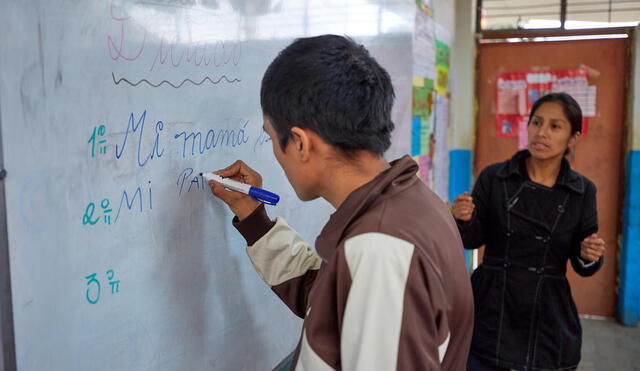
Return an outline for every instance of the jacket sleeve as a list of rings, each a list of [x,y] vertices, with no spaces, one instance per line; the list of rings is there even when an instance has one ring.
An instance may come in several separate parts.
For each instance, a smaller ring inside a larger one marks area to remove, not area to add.
[[[456,219],[456,221],[463,243],[465,249],[475,249],[483,246],[486,242],[489,221],[489,217],[491,176],[488,168],[485,168],[478,177],[472,193],[473,200],[475,207],[471,221],[465,222]]]
[[[311,249],[310,245],[280,217],[274,222],[270,220],[263,205],[241,222],[234,218],[233,224],[245,238],[248,244],[247,252],[251,261],[259,275],[297,316],[304,318],[308,295],[322,262],[321,258]]]
[[[586,260],[580,257],[581,242],[590,235],[598,232],[598,224],[596,200],[596,186],[588,180],[583,200],[581,218],[572,240],[572,253],[570,259],[574,270],[581,276],[590,276],[596,273],[603,265],[604,257],[601,257],[598,261],[592,262]]]

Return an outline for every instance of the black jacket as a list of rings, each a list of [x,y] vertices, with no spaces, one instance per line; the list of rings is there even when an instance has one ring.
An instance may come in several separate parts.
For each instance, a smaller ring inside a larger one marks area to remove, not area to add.
[[[571,169],[567,160],[563,159],[556,185],[552,188],[532,182],[527,175],[525,160],[531,154],[527,151],[520,151],[508,161],[487,166],[479,176],[473,191],[473,197],[476,207],[472,220],[466,223],[457,221],[465,248],[474,249],[486,244],[483,262],[472,275],[475,306],[475,323],[471,353],[485,362],[496,366],[522,370],[563,370],[576,368],[580,360],[582,330],[566,276],[567,260],[570,260],[575,271],[582,276],[591,276],[601,268],[603,259],[590,264],[579,257],[581,241],[597,231],[596,188],[591,181]]]

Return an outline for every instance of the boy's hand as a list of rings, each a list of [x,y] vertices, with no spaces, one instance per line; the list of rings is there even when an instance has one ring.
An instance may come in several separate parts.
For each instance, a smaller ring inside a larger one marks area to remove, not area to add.
[[[233,213],[237,216],[240,221],[247,217],[260,206],[260,202],[256,201],[250,196],[239,192],[227,190],[220,184],[210,180],[208,183],[214,196],[220,199],[227,204]],[[260,188],[262,187],[262,179],[261,175],[249,167],[243,162],[239,160],[224,169],[216,171],[214,173],[225,178],[229,178]]]
[[[464,192],[464,194],[457,196],[454,200],[452,208],[452,213],[455,219],[465,222],[467,222],[471,220],[475,207],[472,196],[468,192]]]
[[[580,255],[583,259],[591,262],[599,260],[604,253],[605,249],[605,244],[604,240],[600,238],[595,233],[590,236],[586,238],[581,242],[581,246]]]

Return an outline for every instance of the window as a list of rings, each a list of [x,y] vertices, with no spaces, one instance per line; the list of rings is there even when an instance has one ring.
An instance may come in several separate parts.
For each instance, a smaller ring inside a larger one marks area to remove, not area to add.
[[[478,0],[478,12],[476,29],[481,32],[491,30],[554,29],[558,30],[602,28],[611,27],[632,27],[640,24],[640,1],[636,0],[543,0],[536,2],[529,0]]]

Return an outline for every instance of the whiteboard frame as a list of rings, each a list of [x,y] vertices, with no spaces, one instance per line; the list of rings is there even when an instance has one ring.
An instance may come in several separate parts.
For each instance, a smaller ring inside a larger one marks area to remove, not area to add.
[[[5,188],[4,175],[0,180],[0,340],[1,344],[0,349],[0,370],[11,371],[16,371],[16,361],[14,331],[12,304],[11,279],[10,271],[8,237]],[[5,175],[4,170],[3,148],[2,141],[2,121],[0,115],[0,169]]]

